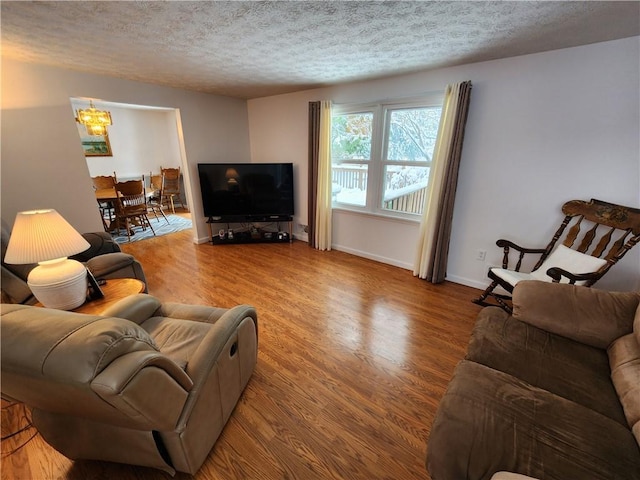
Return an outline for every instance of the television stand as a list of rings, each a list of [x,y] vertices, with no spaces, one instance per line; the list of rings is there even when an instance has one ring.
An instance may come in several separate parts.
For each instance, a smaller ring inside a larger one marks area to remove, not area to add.
[[[292,227],[293,217],[289,216],[272,216],[270,217],[254,217],[250,218],[229,220],[216,217],[209,217],[207,221],[209,228],[212,245],[238,244],[263,243],[292,243],[293,239]],[[259,228],[255,223],[277,223],[277,231]],[[280,223],[288,223],[288,229],[284,232],[280,227]],[[230,228],[230,223],[239,223],[243,225],[235,229]],[[226,225],[226,228],[214,228],[213,225]]]

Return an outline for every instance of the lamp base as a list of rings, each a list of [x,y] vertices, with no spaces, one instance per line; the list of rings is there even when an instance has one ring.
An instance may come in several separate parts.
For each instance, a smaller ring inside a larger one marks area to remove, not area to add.
[[[71,310],[81,305],[86,301],[87,291],[87,271],[85,266],[77,261],[63,258],[46,262],[42,262],[29,273],[27,281],[29,287],[36,298],[44,307],[64,310]]]

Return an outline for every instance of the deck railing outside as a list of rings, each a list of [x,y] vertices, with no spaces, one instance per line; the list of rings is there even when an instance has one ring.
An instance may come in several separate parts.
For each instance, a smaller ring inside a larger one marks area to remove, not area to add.
[[[427,190],[427,186],[423,184],[416,184],[394,191],[383,199],[383,208],[395,211],[407,213],[421,214],[424,207]]]
[[[367,183],[367,175],[368,171],[366,167],[352,166],[344,166],[332,165],[332,182],[339,185],[343,188],[348,189],[352,189],[365,190]]]
[[[426,195],[427,186],[424,184],[414,184],[401,189],[392,191],[387,194],[383,200],[383,208],[386,209],[401,212],[418,214],[422,213]],[[339,186],[337,190],[342,189],[353,189],[365,191],[367,184],[367,177],[368,171],[366,167],[352,166],[344,166],[332,165],[332,181],[334,185]],[[387,172],[386,184],[388,183],[395,172]]]

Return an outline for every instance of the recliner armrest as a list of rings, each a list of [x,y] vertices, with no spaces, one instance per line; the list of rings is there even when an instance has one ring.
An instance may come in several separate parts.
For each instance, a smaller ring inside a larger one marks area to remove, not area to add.
[[[161,302],[157,298],[150,295],[141,293],[124,298],[106,309],[102,313],[103,316],[107,316],[127,319],[138,324],[140,324],[151,317],[155,316],[161,306]]]
[[[526,280],[518,283],[513,292],[513,317],[524,322],[548,331],[594,347],[606,349],[615,339],[632,332],[634,316],[640,300],[640,294],[632,292],[610,292],[582,286]]]
[[[89,259],[86,263],[87,268],[91,271],[94,277],[107,279],[112,278],[134,278],[145,282],[145,293],[146,291],[146,279],[141,264],[131,255],[119,252],[100,255]]]
[[[91,381],[91,389],[107,402],[129,417],[142,428],[146,423],[150,428],[170,430],[175,427],[193,383],[184,371],[170,359],[159,352],[137,351],[120,356]]]
[[[71,257],[70,258],[81,262],[85,262],[94,257],[110,253],[121,252],[121,248],[113,239],[110,234],[103,232],[82,233],[83,238],[89,243],[90,247],[85,251]]]
[[[194,387],[184,408],[178,428],[183,428],[185,420],[189,419],[201,393],[206,391],[205,386],[212,374],[218,377],[217,382],[225,383],[225,393],[221,400],[222,415],[225,422],[228,417],[235,403],[254,369],[257,358],[257,313],[253,307],[246,305],[241,305],[230,309],[215,321],[210,330],[204,337],[186,365],[186,372],[194,383]],[[229,368],[235,362],[235,367]],[[226,377],[225,381],[219,376]]]
[[[218,319],[204,338],[194,353],[187,366],[187,372],[197,385],[199,378],[205,376],[217,359],[225,344],[236,329],[245,318],[251,318],[256,325],[256,336],[257,334],[257,314],[255,308],[248,305],[239,305],[228,310]]]

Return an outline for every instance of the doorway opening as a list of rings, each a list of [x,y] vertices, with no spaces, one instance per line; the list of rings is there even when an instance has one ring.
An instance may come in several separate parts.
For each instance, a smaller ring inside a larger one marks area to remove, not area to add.
[[[154,216],[158,209],[150,209],[149,214],[155,231],[170,233],[175,230],[171,225],[173,217],[175,226],[180,230],[193,227],[192,206],[193,202],[179,109],[167,107],[127,104],[92,98],[80,97],[71,97],[70,101],[74,114],[80,109],[88,109],[91,101],[96,109],[109,112],[113,123],[107,127],[103,135],[91,135],[87,128],[75,120],[78,130],[79,140],[84,148],[87,167],[87,182],[92,182],[94,177],[108,176],[119,182],[131,180],[143,180],[146,194],[161,202],[164,215]],[[166,196],[160,197],[158,182],[152,183],[152,177],[161,174],[161,169],[179,169],[179,193],[170,199]],[[113,231],[113,228],[107,218],[102,224]],[[121,236],[113,232],[117,241]],[[141,234],[137,239],[143,239],[146,235]],[[173,209],[170,201],[173,200]]]

